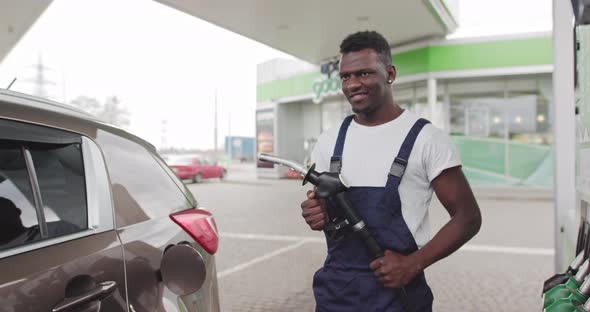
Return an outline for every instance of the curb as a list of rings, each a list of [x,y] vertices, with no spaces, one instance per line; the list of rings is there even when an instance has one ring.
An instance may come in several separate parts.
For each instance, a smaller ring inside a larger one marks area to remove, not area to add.
[[[501,199],[512,200],[529,200],[554,201],[554,192],[553,188],[527,187],[520,187],[518,186],[508,187],[480,186],[471,187],[476,198]]]

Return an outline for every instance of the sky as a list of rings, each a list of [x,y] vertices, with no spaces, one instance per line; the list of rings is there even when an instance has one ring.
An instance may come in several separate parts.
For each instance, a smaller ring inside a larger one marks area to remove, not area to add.
[[[209,149],[214,147],[214,115],[216,94],[218,111],[218,147],[226,135],[255,136],[256,81],[256,65],[272,58],[294,58],[286,54],[206,22],[150,0],[55,0],[7,56],[0,65],[0,87],[7,87],[14,77],[19,78],[11,89],[30,93],[33,85],[29,80],[35,76],[34,66],[40,58],[48,69],[44,75],[56,85],[47,87],[50,98],[66,104],[78,96],[89,96],[101,101],[110,96],[117,96],[130,113],[129,131],[149,141],[157,147],[174,147]],[[456,38],[551,30],[551,0],[460,0],[460,27],[448,38]]]
[[[510,34],[519,33],[542,32],[548,32],[552,30],[552,0],[459,0],[459,28],[447,38],[456,38]]]
[[[67,104],[77,96],[84,95],[103,101],[106,97],[116,95],[131,114],[129,131],[142,137],[158,147],[162,145],[162,121],[166,120],[166,146],[207,149],[213,148],[215,96],[217,92],[219,144],[229,132],[231,118],[231,135],[254,136],[255,128],[254,114],[256,103],[256,64],[272,58],[289,56],[256,42],[153,1],[145,0],[54,0],[48,9],[31,28],[0,65],[0,84],[4,89],[15,77],[19,77],[11,89],[30,93],[33,85],[29,80],[36,74],[33,65],[37,63],[40,55],[45,66],[49,68],[44,75],[56,84],[47,88],[50,98]]]

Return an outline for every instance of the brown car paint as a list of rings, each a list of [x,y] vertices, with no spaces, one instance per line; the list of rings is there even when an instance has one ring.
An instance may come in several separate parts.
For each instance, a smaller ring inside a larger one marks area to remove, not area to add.
[[[114,281],[117,287],[113,295],[102,301],[101,311],[126,311],[125,296],[125,278],[123,260],[123,252],[114,231],[103,233],[82,238],[8,257],[0,260],[0,267],[2,271],[0,275],[0,310],[11,307],[8,311],[29,312],[47,311],[54,307],[66,298],[66,290],[68,282],[83,272],[89,274],[97,282]]]

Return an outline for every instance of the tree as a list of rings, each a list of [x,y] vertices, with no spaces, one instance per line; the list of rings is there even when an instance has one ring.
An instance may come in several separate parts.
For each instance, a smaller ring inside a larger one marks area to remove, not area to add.
[[[78,96],[78,97],[71,101],[70,104],[71,105],[84,111],[92,115],[97,116],[100,112],[102,110],[102,106],[100,102],[96,99],[85,96]]]
[[[79,96],[70,102],[71,105],[80,109],[94,116],[98,119],[106,123],[122,128],[126,128],[130,125],[129,115],[130,115],[126,108],[122,105],[119,99],[115,96],[107,97],[104,104],[93,98],[85,96]]]
[[[98,118],[108,123],[124,128],[128,127],[130,123],[129,118],[129,113],[126,108],[122,106],[119,100],[116,96],[112,96],[106,98],[102,111],[98,116]]]

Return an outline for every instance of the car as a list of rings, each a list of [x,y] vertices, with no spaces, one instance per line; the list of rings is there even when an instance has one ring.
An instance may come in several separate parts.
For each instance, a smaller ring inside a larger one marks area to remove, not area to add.
[[[0,89],[0,272],[0,301],[4,310],[16,312],[33,311],[97,311],[102,312],[139,311],[219,311],[219,299],[215,257],[219,242],[217,228],[213,214],[199,205],[193,195],[164,162],[150,143],[123,130],[98,121],[90,115],[62,104],[6,90]]]
[[[189,155],[179,155],[174,157],[170,157],[167,162],[170,167],[180,179],[190,179],[194,183],[201,183],[203,179],[218,178],[222,180],[226,177],[227,171],[224,167],[220,166],[213,162],[201,156]]]

